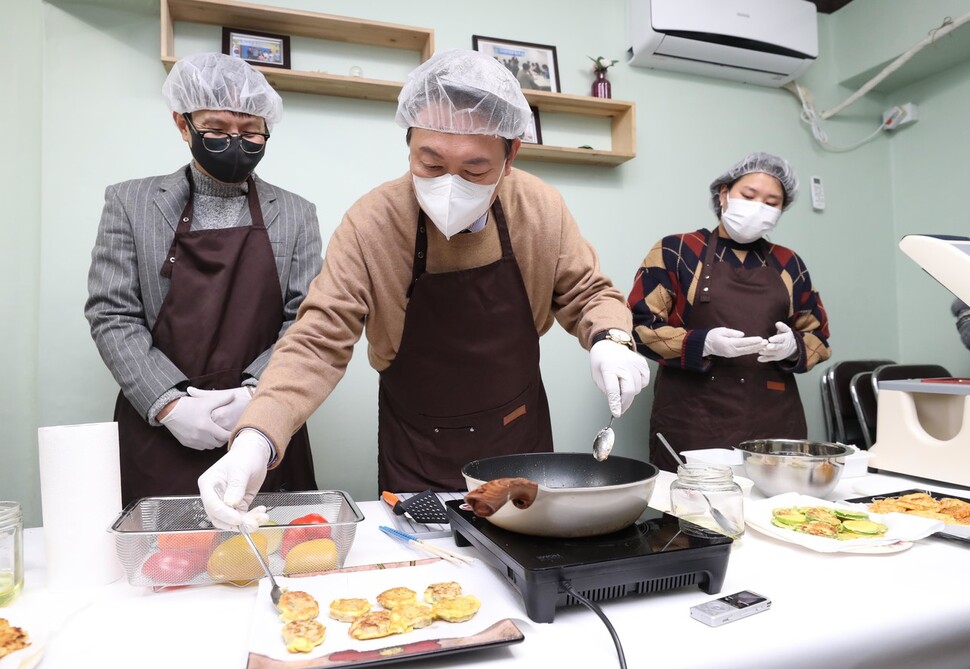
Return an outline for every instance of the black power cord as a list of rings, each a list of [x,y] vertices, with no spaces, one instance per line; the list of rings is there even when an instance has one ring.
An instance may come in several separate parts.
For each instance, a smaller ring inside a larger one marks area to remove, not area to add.
[[[620,669],[627,669],[624,653],[621,642],[611,622],[599,606],[575,590],[569,581],[562,581],[560,584],[563,590],[594,613],[603,621],[613,640],[617,653]]]

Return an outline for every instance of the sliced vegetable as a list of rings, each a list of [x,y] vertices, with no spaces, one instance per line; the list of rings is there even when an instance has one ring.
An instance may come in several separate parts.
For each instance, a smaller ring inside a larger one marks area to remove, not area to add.
[[[868,520],[847,520],[843,522],[844,528],[851,532],[870,536],[883,534],[888,531],[888,527],[884,524]]]
[[[813,507],[780,507],[772,510],[772,524],[781,528],[807,534],[843,540],[872,538],[886,534],[889,526],[870,520],[867,513],[852,510],[815,506]]]

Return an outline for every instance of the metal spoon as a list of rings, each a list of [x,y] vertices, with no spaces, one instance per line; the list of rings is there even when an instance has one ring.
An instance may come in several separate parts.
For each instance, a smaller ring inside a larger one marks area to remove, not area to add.
[[[252,549],[263,568],[272,586],[271,593],[271,600],[277,609],[282,593],[286,590],[280,588],[276,582],[272,573],[267,563],[262,554],[258,549],[250,535],[244,524],[240,524],[238,528],[240,533],[242,534]]]
[[[613,448],[615,439],[615,435],[611,427],[613,421],[615,416],[611,415],[608,425],[597,433],[593,442],[593,455],[596,460],[601,462],[606,460]]]
[[[741,532],[720,510],[713,506],[709,498],[703,493],[698,493],[703,497],[709,508],[712,516],[719,526],[734,537],[740,536]],[[657,432],[657,437],[670,453],[677,462],[681,465],[685,465],[685,462],[664,437],[661,433]]]

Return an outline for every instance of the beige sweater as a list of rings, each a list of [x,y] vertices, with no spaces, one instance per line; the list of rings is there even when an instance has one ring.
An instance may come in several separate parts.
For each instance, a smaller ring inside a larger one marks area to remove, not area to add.
[[[366,332],[370,365],[379,372],[391,366],[401,341],[407,304],[406,292],[410,282],[419,208],[408,173],[367,193],[352,206],[330,240],[322,270],[312,284],[295,321],[277,345],[267,368],[260,378],[255,396],[236,428],[253,427],[269,437],[280,454],[292,435],[328,396],[342,377],[357,341]],[[584,239],[558,191],[532,175],[514,168],[498,187],[498,196],[505,212],[513,249],[531,304],[537,336],[549,331],[554,318],[587,349],[593,334],[613,326],[629,332],[633,322],[623,296],[600,271],[598,257],[592,246]],[[499,259],[501,252],[497,229],[490,213],[488,224],[482,232],[456,235],[447,241],[432,223],[428,225],[428,273],[438,273],[481,266]]]

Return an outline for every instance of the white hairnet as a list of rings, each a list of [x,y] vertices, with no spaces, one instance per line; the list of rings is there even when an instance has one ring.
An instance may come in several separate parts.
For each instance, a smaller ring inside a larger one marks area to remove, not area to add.
[[[712,182],[710,186],[713,207],[718,219],[721,215],[720,195],[720,187],[725,184],[729,188],[740,178],[748,173],[760,172],[776,178],[781,184],[784,194],[782,210],[787,209],[796,198],[799,184],[796,174],[790,164],[785,160],[772,154],[761,152],[754,152],[749,154]]]
[[[176,62],[163,84],[162,91],[171,110],[180,114],[203,110],[222,110],[242,113],[264,118],[269,129],[280,120],[282,113],[282,99],[270,85],[262,74],[242,59],[218,53],[201,53],[185,57]]]
[[[491,135],[511,139],[522,137],[531,118],[531,111],[516,77],[504,66],[492,57],[480,52],[462,49],[453,49],[437,53],[410,73],[399,97],[395,122],[403,128],[415,127],[446,133]]]

